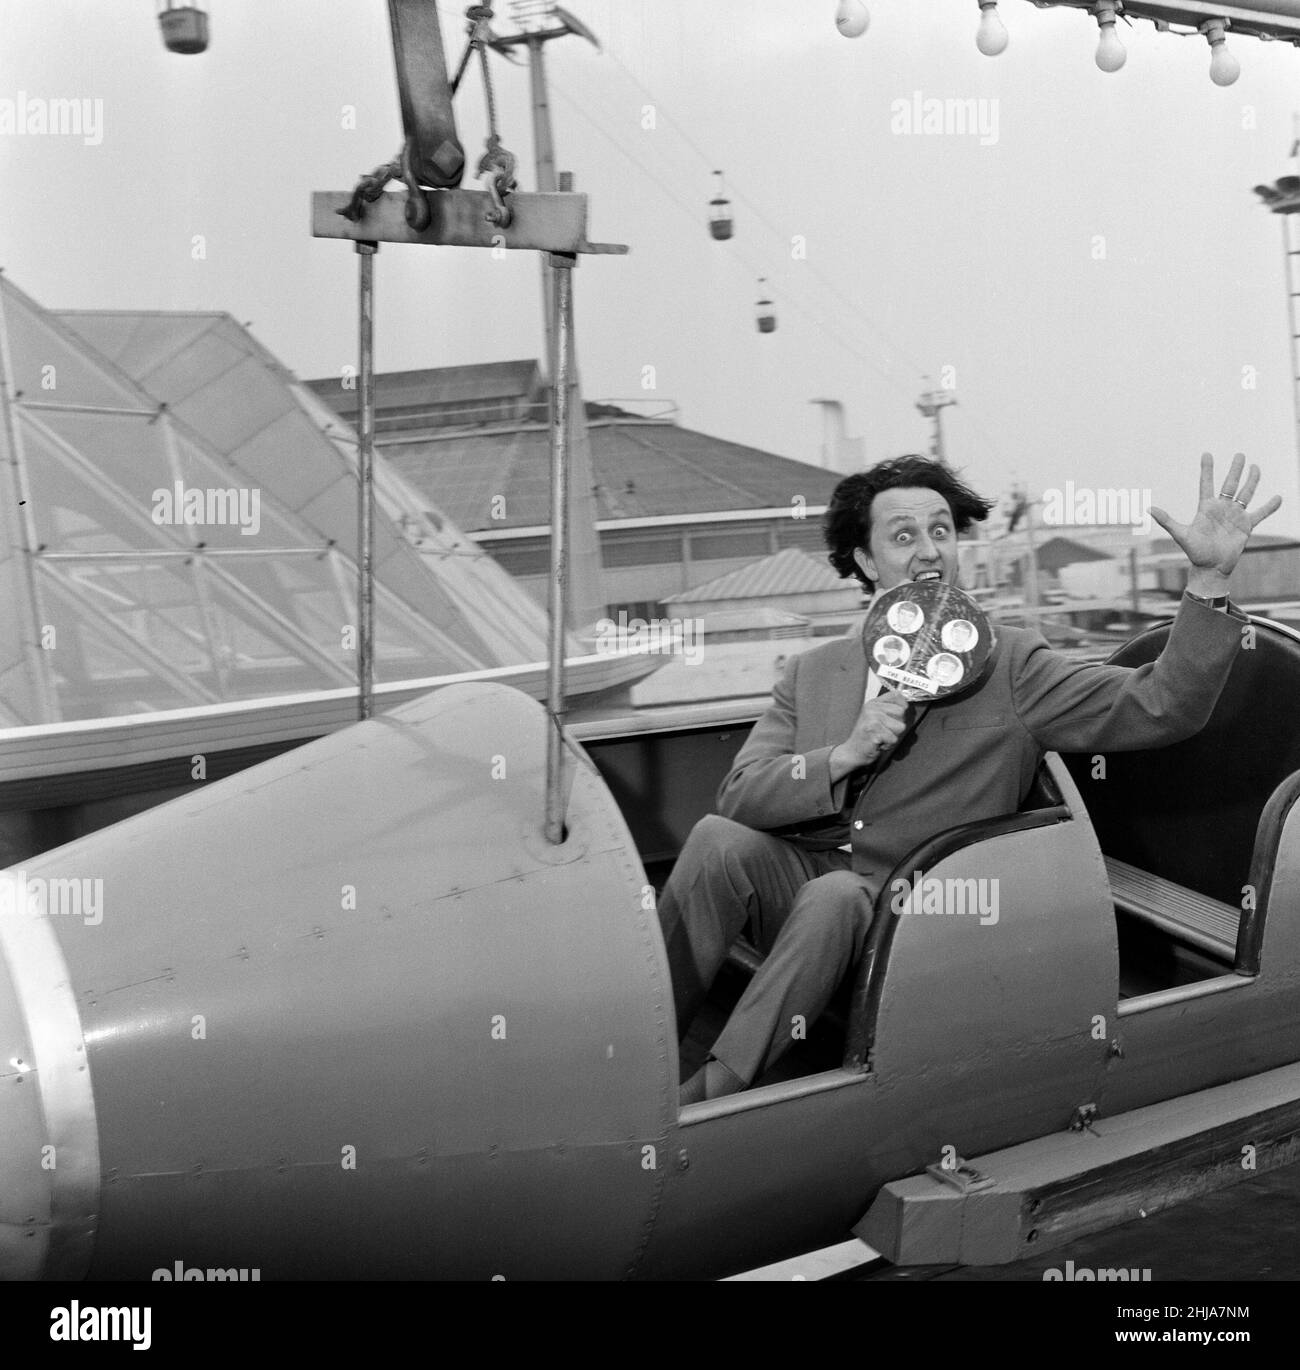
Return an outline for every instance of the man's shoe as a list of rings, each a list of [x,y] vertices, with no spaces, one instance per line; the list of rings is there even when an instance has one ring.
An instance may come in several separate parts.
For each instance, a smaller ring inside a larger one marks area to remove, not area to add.
[[[736,1075],[720,1061],[710,1060],[680,1088],[679,1103],[680,1107],[726,1096],[743,1090],[747,1087],[746,1082]]]

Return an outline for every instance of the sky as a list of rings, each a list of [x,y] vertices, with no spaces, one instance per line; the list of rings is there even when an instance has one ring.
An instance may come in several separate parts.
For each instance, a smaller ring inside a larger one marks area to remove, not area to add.
[[[1239,449],[1263,468],[1261,494],[1281,493],[1285,505],[1260,531],[1300,535],[1300,487],[1281,227],[1250,189],[1289,172],[1300,49],[1230,38],[1243,75],[1228,89],[1210,83],[1205,40],[1123,29],[1129,60],[1115,75],[1095,68],[1096,23],[1085,13],[1002,0],[1010,46],[996,59],[976,51],[977,0],[869,0],[870,29],[851,41],[834,29],[835,0],[574,0],[567,6],[600,37],[602,52],[574,36],[547,45],[558,162],[592,198],[590,237],[629,244],[629,256],[584,259],[575,284],[578,348],[586,397],[672,403],[683,425],[804,461],[817,461],[822,424],[812,398],[839,398],[869,461],[927,447],[930,432],[914,403],[926,384],[953,384],[959,403],[944,412],[949,457],[978,489],[999,497],[1018,479],[1037,494],[1066,485],[1139,489],[1184,520],[1193,512],[1200,452],[1224,465]],[[383,0],[208,0],[212,45],[201,57],[166,53],[150,0],[0,0],[0,97],[102,101],[93,138],[0,131],[0,267],[47,308],[228,310],[302,378],[337,374],[356,361],[356,264],[348,244],[310,238],[310,192],[345,188],[396,151],[401,125]],[[381,371],[539,356],[542,330],[536,256],[389,245],[377,257],[377,364]],[[501,138],[520,157],[522,188],[534,188],[526,71],[493,61]],[[980,130],[909,128],[910,111],[930,100],[979,101]],[[477,72],[457,97],[460,136],[475,163],[486,128]],[[734,206],[735,238],[715,243],[706,229],[715,168],[722,168]],[[779,326],[761,335],[753,322],[759,277],[766,277]],[[463,47],[462,6],[440,8],[451,54]]]

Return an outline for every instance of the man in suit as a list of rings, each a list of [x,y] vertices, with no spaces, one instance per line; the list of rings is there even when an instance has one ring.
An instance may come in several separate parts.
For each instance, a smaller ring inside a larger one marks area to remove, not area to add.
[[[759,720],[718,792],[716,811],[693,828],[660,899],[659,910],[674,986],[679,1035],[684,1037],[732,943],[747,928],[766,956],[703,1066],[680,1090],[683,1105],[745,1089],[790,1046],[793,1024],[813,1024],[861,953],[879,893],[893,868],[913,847],[942,829],[1017,811],[1047,750],[1098,752],[1148,749],[1186,739],[1207,723],[1241,642],[1244,618],[1228,601],[1228,578],[1256,525],[1281,505],[1276,496],[1254,512],[1247,510],[1260,476],[1239,454],[1216,495],[1211,457],[1202,457],[1199,506],[1190,526],[1153,507],[1150,514],[1182,548],[1190,563],[1187,590],[1160,659],[1137,669],[1076,663],[1052,650],[1037,631],[1001,627],[985,673],[972,688],[918,710],[888,690],[869,667],[860,633],[832,640],[788,661],[768,712]],[[830,564],[880,593],[904,582],[932,579],[957,583],[957,537],[992,508],[939,462],[907,455],[840,482],[825,515]]]

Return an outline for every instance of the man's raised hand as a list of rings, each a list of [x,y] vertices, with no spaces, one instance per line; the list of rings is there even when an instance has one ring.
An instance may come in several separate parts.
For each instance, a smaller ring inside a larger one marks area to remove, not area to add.
[[[1280,507],[1282,498],[1274,496],[1253,512],[1247,508],[1261,478],[1258,467],[1252,464],[1243,485],[1241,479],[1246,460],[1241,452],[1235,455],[1220,491],[1215,490],[1213,458],[1209,452],[1202,454],[1198,507],[1192,523],[1185,525],[1172,518],[1164,509],[1152,506],[1150,514],[1181,548],[1192,565],[1187,587],[1194,592],[1210,597],[1227,594],[1227,581],[1256,526]]]

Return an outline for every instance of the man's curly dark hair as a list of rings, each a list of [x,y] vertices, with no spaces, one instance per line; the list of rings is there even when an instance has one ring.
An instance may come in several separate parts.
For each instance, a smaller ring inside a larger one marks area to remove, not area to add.
[[[942,495],[948,503],[958,535],[967,532],[973,522],[984,521],[996,502],[983,499],[961,481],[950,467],[939,461],[915,454],[908,454],[878,463],[867,470],[845,477],[835,488],[823,519],[823,528],[830,563],[841,577],[854,576],[869,587],[872,583],[854,559],[854,549],[868,547],[871,524],[871,508],[875,496],[885,490],[908,487],[928,488]]]

